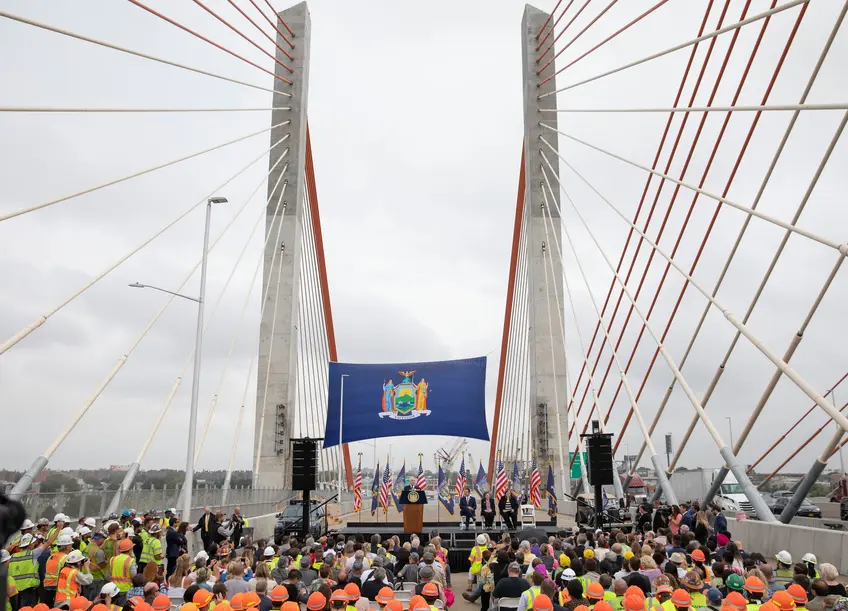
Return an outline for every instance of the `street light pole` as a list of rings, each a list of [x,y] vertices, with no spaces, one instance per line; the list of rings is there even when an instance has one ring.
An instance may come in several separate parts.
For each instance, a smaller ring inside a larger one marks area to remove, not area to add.
[[[339,448],[342,449],[343,443],[342,434],[344,391],[344,386],[345,378],[350,376],[348,374],[342,374],[341,377],[340,400],[339,425]],[[342,500],[342,468],[338,468],[338,503],[341,504]]]
[[[732,418],[729,416],[725,417],[728,422],[730,439],[730,448],[734,447],[733,431],[732,424]]]

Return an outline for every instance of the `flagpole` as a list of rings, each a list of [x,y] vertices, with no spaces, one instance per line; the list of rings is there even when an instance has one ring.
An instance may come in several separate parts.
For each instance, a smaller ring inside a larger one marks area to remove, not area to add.
[[[343,412],[344,390],[344,382],[346,377],[349,377],[349,374],[342,374],[341,377],[340,400],[339,411],[339,447],[343,448],[343,440],[342,438],[343,430],[342,426],[343,422]],[[339,467],[338,474],[338,500],[339,506],[341,506],[342,500],[342,469]]]
[[[438,480],[438,475],[441,468],[441,459],[438,454],[434,454],[434,458],[436,462],[437,470],[436,494],[437,514],[437,525],[441,524],[440,523],[440,508],[441,504],[440,497],[441,492],[440,487],[440,483]]]
[[[360,474],[360,490],[359,488],[360,498],[359,519],[360,526],[362,522],[362,516],[363,510],[361,498],[362,497],[361,482],[361,462],[363,453],[359,451],[358,456],[358,461],[359,465],[358,470]]]

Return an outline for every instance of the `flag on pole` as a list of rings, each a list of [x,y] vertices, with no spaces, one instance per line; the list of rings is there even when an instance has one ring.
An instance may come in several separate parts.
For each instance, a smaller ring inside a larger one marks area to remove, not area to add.
[[[406,475],[405,470],[405,460],[394,482],[393,488],[391,492],[393,501],[396,509],[398,512],[402,512],[402,507],[400,503],[400,494],[402,493],[405,483],[405,479]]]
[[[466,484],[466,477],[465,458],[463,453],[461,463],[456,482],[455,491],[457,497],[461,497],[464,491]]]
[[[549,465],[549,469],[547,479],[546,491],[548,499],[548,515],[555,520],[557,516],[558,506],[558,500],[556,495],[554,474],[553,472],[552,465]]]
[[[388,501],[389,491],[391,487],[391,474],[389,465],[387,460],[383,474],[382,484],[380,490],[380,505],[386,514],[388,510]]]
[[[371,489],[372,496],[371,513],[372,517],[374,515],[377,509],[378,505],[378,494],[380,478],[380,466],[378,461],[374,474],[374,478]]]
[[[362,493],[361,489],[362,485],[361,457],[360,455],[357,471],[354,480],[354,488],[353,486],[354,500],[353,506],[355,514],[361,510],[362,500]]]
[[[427,490],[427,484],[423,468],[423,458],[419,455],[419,468],[416,483],[416,488],[420,490]]]
[[[517,460],[514,460],[513,467],[512,477],[511,481],[512,487],[511,493],[513,497],[519,498],[521,497],[519,468],[518,465]]]
[[[495,493],[496,499],[499,502],[502,497],[506,494],[508,480],[504,468],[503,460],[499,457],[497,468]]]
[[[483,462],[481,457],[479,464],[474,486],[475,490],[481,498],[482,498],[485,493],[489,491],[489,487],[488,482],[487,475],[483,467]]]
[[[448,490],[447,479],[440,463],[438,471],[437,493],[439,502],[443,505],[450,515],[454,515],[454,502]]]
[[[530,479],[530,503],[537,509],[541,507],[541,493],[540,489],[542,485],[540,473],[537,466],[535,455],[534,454],[532,461],[532,469]]]

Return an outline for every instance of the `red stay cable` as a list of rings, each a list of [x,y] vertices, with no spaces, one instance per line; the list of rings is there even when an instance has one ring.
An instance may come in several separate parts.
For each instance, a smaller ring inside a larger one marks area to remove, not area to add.
[[[292,37],[293,38],[295,37],[295,33],[286,22],[286,21],[279,17],[276,12],[274,8],[268,0],[264,0],[265,2],[271,10],[274,15],[277,15],[280,21]],[[294,44],[287,40],[292,47],[294,49]]]
[[[556,12],[563,0],[558,0],[557,3],[549,14],[545,21],[542,25],[537,33],[536,38],[538,40],[540,36],[550,22],[552,17]],[[543,39],[536,48],[537,53],[544,40]],[[545,35],[545,39],[549,36],[550,32]],[[552,31],[556,24],[555,24],[551,28]],[[565,10],[567,10],[567,6]],[[570,1],[573,2],[573,0]]]
[[[264,12],[256,3],[255,0],[248,0],[254,7],[268,22],[272,27],[286,42],[292,49],[296,46],[293,43],[277,26]],[[275,12],[272,6],[272,13],[279,18]],[[280,20],[290,30],[287,25],[281,18]]]
[[[551,28],[545,35],[536,47],[535,50],[537,53],[541,47],[548,38],[554,31],[559,22],[564,16],[575,0],[570,0],[568,4],[559,16],[552,25]]]
[[[291,67],[277,59],[274,55],[268,52],[257,43],[211,9],[200,0],[192,0],[203,9],[256,48],[290,73],[294,73]]]
[[[539,56],[536,60],[538,64],[554,46],[557,41],[568,29],[580,15],[592,0],[586,0],[586,1],[572,18],[556,36],[546,49]]]
[[[147,6],[138,0],[127,0],[131,3],[181,29],[227,53],[256,68],[290,85],[291,81],[272,72],[215,42],[204,36]]]
[[[543,66],[535,72],[538,75],[548,67],[567,49],[577,40],[590,28],[608,11],[616,4],[618,0],[613,0],[599,13],[576,35],[565,45]]]
[[[228,0],[229,3],[262,34],[271,41],[274,46],[279,50],[290,60],[294,61],[294,57],[284,49],[269,35],[249,16],[236,4],[235,0]]]

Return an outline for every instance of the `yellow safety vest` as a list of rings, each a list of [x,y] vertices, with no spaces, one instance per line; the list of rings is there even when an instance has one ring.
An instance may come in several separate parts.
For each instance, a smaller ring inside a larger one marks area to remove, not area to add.
[[[98,551],[102,548],[94,543],[91,543],[87,548],[85,553],[87,558],[90,560],[90,572],[95,581],[104,580],[105,578],[105,572],[97,566],[95,557]]]
[[[617,598],[614,592],[608,591],[605,590],[603,600],[607,602],[613,601]]]
[[[701,592],[690,592],[691,602],[692,609],[703,608],[707,606],[707,601],[705,595]]]
[[[584,576],[579,576],[574,578],[582,584],[584,594],[586,593],[588,589],[588,584],[589,586],[592,582],[590,579]]]
[[[12,611],[10,600],[12,597],[17,595],[18,591],[14,580],[7,580],[7,594],[5,606],[5,611]]]
[[[622,605],[623,601],[623,596],[614,596],[609,602],[612,607],[614,611],[622,611],[623,607]]]
[[[47,562],[45,578],[43,584],[45,588],[56,588],[58,584],[58,580],[61,570],[64,566],[67,553],[63,552],[56,552],[50,556]]]
[[[528,595],[528,600],[526,610],[529,611],[533,608],[533,604],[535,597],[541,593],[541,586],[533,586],[526,591]]]
[[[131,588],[132,582],[132,577],[130,574],[130,570],[133,560],[128,554],[119,554],[110,560],[110,579],[118,588],[120,592],[125,593]]]
[[[26,550],[12,554],[9,562],[8,571],[8,576],[12,578],[18,591],[22,591],[38,587],[40,583],[37,564],[33,559],[33,554],[32,550]]]
[[[661,602],[661,606],[663,610],[664,611],[676,611],[676,607],[672,603],[671,599],[669,599],[662,603]]]
[[[472,550],[469,556],[469,560],[471,563],[471,573],[475,575],[479,573],[482,567],[482,555],[485,550],[485,546],[475,545]]]
[[[162,553],[162,544],[160,539],[150,536],[144,541],[142,552],[140,558],[140,562],[146,564],[148,563],[159,562],[156,556],[160,556]]]

